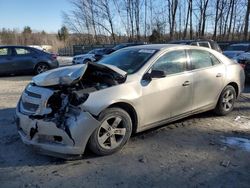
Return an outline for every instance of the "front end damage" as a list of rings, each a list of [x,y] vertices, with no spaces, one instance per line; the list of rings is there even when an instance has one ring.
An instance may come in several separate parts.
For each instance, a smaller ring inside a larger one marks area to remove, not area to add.
[[[18,103],[16,110],[16,120],[19,134],[22,140],[25,144],[33,146],[40,151],[54,156],[77,155],[83,154],[89,138],[93,132],[100,124],[96,117],[84,109],[82,109],[82,105],[93,92],[111,87],[124,82],[126,77],[102,65],[87,64],[81,66],[87,66],[79,72],[79,67],[74,68],[76,70],[65,71],[66,68],[61,70],[68,74],[64,75],[60,74],[59,79],[54,75],[52,71],[43,75],[44,79],[41,77],[33,79],[33,82],[28,85],[22,95]],[[53,77],[53,81],[50,83],[47,76]],[[78,70],[78,74],[74,72]]]

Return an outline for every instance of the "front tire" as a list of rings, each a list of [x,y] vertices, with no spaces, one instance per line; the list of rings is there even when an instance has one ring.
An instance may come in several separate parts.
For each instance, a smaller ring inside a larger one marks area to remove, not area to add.
[[[89,143],[89,147],[91,151],[98,155],[109,155],[114,153],[118,151],[126,144],[130,137],[132,132],[132,122],[130,117],[128,113],[122,109],[118,108],[108,108],[101,113],[99,117],[99,122],[100,120],[101,124],[93,133],[90,138]]]
[[[217,115],[222,115],[220,116],[226,115],[232,111],[234,107],[234,105],[236,98],[236,92],[233,86],[229,85],[225,87],[221,94],[216,107],[214,110]]]

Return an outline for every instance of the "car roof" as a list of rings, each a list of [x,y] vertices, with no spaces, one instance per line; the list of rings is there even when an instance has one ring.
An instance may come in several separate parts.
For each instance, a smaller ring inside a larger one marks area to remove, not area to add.
[[[161,50],[174,47],[179,47],[183,46],[187,47],[187,45],[175,44],[150,44],[148,45],[140,45],[128,47],[125,49],[146,49],[157,50]]]
[[[0,45],[1,49],[3,47],[12,47],[25,48],[33,48],[33,47],[21,45]]]
[[[152,44],[148,45],[141,45],[137,46],[127,47],[124,49],[144,49],[155,50],[160,51],[170,49],[192,49],[203,50],[211,52],[211,50],[213,51],[217,51],[215,50],[210,48],[198,46],[187,45],[183,44]]]

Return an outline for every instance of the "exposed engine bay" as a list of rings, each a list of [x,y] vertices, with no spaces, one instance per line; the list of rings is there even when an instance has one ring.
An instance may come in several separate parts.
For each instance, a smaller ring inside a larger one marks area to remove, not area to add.
[[[33,82],[31,85],[48,89],[53,91],[53,95],[49,97],[46,108],[47,106],[53,110],[48,115],[52,115],[58,112],[63,108],[64,109],[69,105],[77,106],[81,104],[86,101],[90,93],[123,83],[126,79],[126,76],[123,72],[123,75],[113,70],[106,66],[98,64],[93,63],[89,63],[85,65],[75,66],[72,67],[75,68],[70,71],[66,68],[61,68],[60,73],[57,77],[55,76],[58,72],[58,71],[47,73],[42,74],[34,77]],[[52,80],[50,85],[49,80],[46,80],[48,77]],[[65,69],[65,74],[62,74]],[[38,114],[41,115],[47,115],[45,114]]]
[[[91,66],[87,65],[89,66],[82,77],[74,81],[69,85],[64,85],[48,86],[47,88],[53,89],[54,90],[54,94],[52,95],[48,101],[48,105],[52,110],[52,114],[54,114],[65,108],[70,105],[75,106],[75,107],[85,102],[87,99],[90,93],[100,90],[105,89],[112,86],[117,85],[124,82],[125,78],[121,77],[119,74],[108,72],[110,71],[105,71],[101,69],[97,69],[95,66],[89,65]]]

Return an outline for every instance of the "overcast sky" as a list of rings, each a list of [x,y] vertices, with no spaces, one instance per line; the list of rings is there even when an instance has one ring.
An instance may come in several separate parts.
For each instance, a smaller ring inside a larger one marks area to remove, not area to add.
[[[69,0],[0,0],[0,28],[20,29],[20,31],[26,26],[30,26],[34,30],[42,31],[43,30],[47,32],[57,32],[62,25],[62,11],[66,11],[70,10],[70,6]]]

